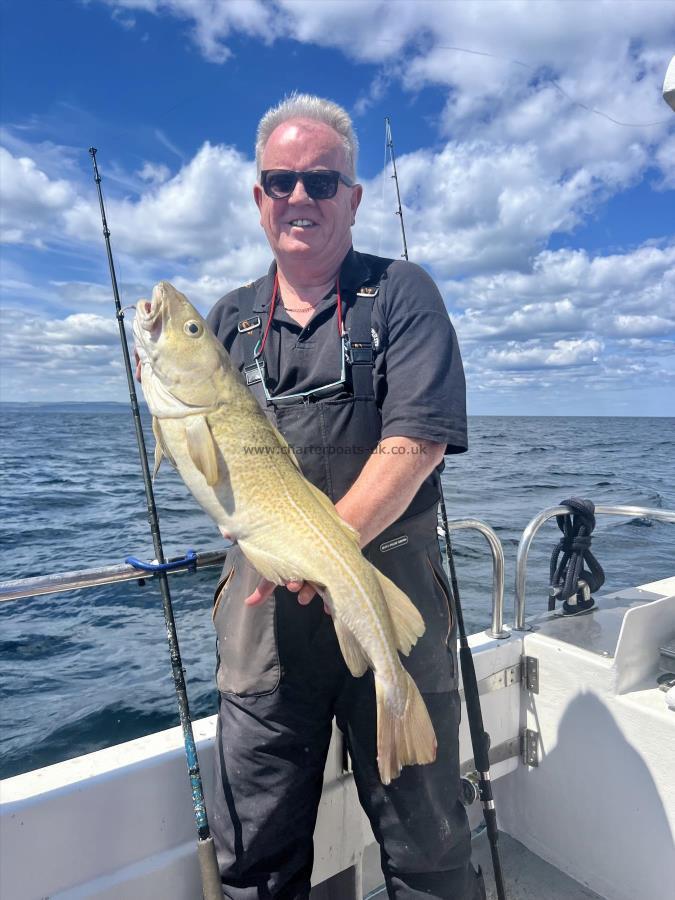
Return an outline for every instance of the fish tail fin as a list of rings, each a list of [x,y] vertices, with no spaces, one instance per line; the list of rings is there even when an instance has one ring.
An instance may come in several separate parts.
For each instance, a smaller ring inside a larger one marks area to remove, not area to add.
[[[407,699],[403,715],[399,718],[395,714],[387,697],[385,686],[380,678],[375,677],[377,713],[377,736],[378,766],[382,783],[388,784],[399,775],[402,767],[406,765],[431,763],[436,759],[437,743],[435,733],[428,711],[421,694],[409,673],[405,672],[407,688]]]
[[[380,571],[375,569],[379,583],[383,592],[393,623],[397,644],[397,649],[405,655],[409,654],[411,649],[415,644],[418,638],[422,636],[425,630],[424,621],[419,611],[405,593]]]

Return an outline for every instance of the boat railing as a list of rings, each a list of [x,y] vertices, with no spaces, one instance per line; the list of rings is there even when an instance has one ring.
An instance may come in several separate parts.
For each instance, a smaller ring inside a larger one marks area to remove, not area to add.
[[[509,638],[510,631],[505,629],[503,623],[504,595],[504,552],[500,539],[490,526],[476,519],[463,519],[461,520],[448,520],[448,527],[450,531],[470,530],[479,532],[487,541],[492,557],[492,593],[491,626],[486,632],[490,637],[497,639]],[[439,537],[443,530],[439,529]]]
[[[101,567],[0,582],[0,602],[8,601],[85,588],[121,583],[129,581],[148,580],[154,577],[152,573],[144,571],[130,564],[124,563]],[[185,560],[183,564],[167,571],[169,575],[222,565],[229,547],[217,550],[196,554],[195,560]]]
[[[57,573],[47,575],[0,582],[0,603],[4,602],[85,588],[97,587],[137,580],[151,579],[153,574],[140,570],[131,564],[123,563],[88,569]],[[504,593],[504,554],[500,540],[492,528],[476,519],[464,519],[447,522],[451,531],[472,530],[482,534],[489,546],[492,558],[493,581],[492,589],[491,627],[487,632],[491,637],[499,639],[508,637],[510,633],[503,625]],[[212,550],[197,554],[196,558],[169,570],[167,574],[176,574],[223,565],[228,547],[218,550]]]
[[[4,602],[85,588],[149,579],[153,575],[126,563],[0,582],[0,603]],[[492,594],[491,625],[486,634],[496,639],[507,638],[511,632],[503,625],[504,591],[504,552],[498,536],[490,526],[476,519],[449,520],[448,526],[451,531],[470,530],[479,532],[487,541],[492,557]],[[517,551],[514,608],[514,631],[525,631],[527,561],[531,544],[536,534],[545,522],[560,515],[571,515],[570,510],[565,505],[546,508],[532,519],[523,532]],[[599,505],[595,507],[595,514],[651,519],[675,524],[675,511],[634,506],[609,506]],[[211,550],[196,554],[196,558],[174,568],[167,573],[174,574],[223,565],[228,547],[217,550]]]
[[[527,631],[525,620],[527,563],[530,547],[537,532],[546,521],[561,515],[572,515],[571,510],[565,506],[556,506],[545,509],[532,519],[523,532],[517,551],[515,585],[514,614],[514,631]],[[613,506],[595,505],[595,515],[605,515],[647,519],[664,522],[675,523],[675,511],[634,506]]]

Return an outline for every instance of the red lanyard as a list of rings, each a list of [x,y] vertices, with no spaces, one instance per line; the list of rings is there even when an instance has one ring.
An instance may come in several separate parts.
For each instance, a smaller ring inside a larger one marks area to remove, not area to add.
[[[263,337],[257,350],[256,356],[261,356],[264,349],[273,317],[279,292],[278,274],[275,273],[275,277],[274,282],[269,314]],[[342,313],[342,305],[339,278],[339,275],[336,280],[337,308],[338,332],[341,339],[345,335],[344,323]]]

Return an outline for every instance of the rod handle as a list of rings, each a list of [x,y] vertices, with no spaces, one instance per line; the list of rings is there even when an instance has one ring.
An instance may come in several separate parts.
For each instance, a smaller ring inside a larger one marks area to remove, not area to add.
[[[203,896],[204,900],[223,900],[223,890],[217,860],[213,838],[210,835],[207,839],[199,839],[197,847],[202,886]]]

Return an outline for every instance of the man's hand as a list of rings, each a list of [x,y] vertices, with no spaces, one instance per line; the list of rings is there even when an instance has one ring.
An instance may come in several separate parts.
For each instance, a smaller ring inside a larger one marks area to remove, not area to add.
[[[293,593],[297,593],[297,600],[302,605],[308,605],[318,592],[316,586],[309,582],[301,581],[292,581],[285,584],[286,588]],[[260,604],[269,598],[272,594],[276,585],[272,582],[262,578],[255,591],[244,600],[245,604],[252,606]],[[324,608],[327,614],[331,613],[324,602]]]
[[[269,598],[272,594],[276,586],[274,583],[262,578],[254,592],[245,599],[245,604],[251,606],[260,604]],[[303,605],[309,604],[316,592],[314,588],[302,581],[292,581],[286,583],[287,590],[298,594],[298,601]]]

